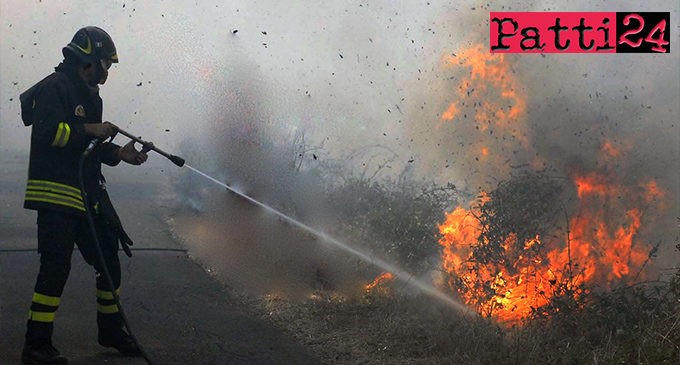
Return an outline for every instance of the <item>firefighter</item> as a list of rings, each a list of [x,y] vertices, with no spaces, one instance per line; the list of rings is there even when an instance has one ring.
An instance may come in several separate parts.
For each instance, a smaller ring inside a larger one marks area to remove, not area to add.
[[[98,93],[98,85],[106,82],[111,65],[119,61],[112,38],[99,27],[89,26],[77,31],[72,40],[62,51],[64,58],[51,74],[21,95],[22,117],[26,125],[32,125],[29,171],[24,206],[28,209],[37,210],[38,250],[40,254],[40,266],[30,308],[22,360],[28,364],[66,364],[67,360],[52,345],[53,322],[71,266],[71,258],[75,242],[87,263],[94,266],[96,274],[96,294],[98,341],[102,346],[115,348],[124,355],[138,356],[141,352],[131,337],[123,328],[122,319],[113,300],[113,293],[101,275],[102,269],[86,217],[85,203],[90,206],[106,264],[118,292],[120,285],[121,273],[118,255],[118,235],[102,217],[98,203],[106,194],[101,162],[114,167],[121,161],[138,166],[147,160],[146,152],[137,150],[132,141],[122,147],[110,142],[100,143],[91,153],[84,165],[84,187],[87,199],[83,202],[78,176],[78,162],[84,151],[93,139],[98,138],[102,141],[115,134],[115,128],[110,122],[102,122],[102,101]]]

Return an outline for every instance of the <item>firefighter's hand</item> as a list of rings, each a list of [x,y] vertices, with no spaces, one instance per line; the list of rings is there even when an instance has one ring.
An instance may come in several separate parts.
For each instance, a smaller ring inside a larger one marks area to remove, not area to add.
[[[84,130],[86,134],[98,137],[102,139],[105,139],[115,134],[116,130],[115,126],[109,122],[105,122],[101,123],[88,123],[84,124]]]
[[[118,156],[121,160],[133,165],[140,165],[146,161],[148,157],[146,153],[138,151],[134,148],[135,141],[132,140],[128,143],[122,147],[118,150]]]

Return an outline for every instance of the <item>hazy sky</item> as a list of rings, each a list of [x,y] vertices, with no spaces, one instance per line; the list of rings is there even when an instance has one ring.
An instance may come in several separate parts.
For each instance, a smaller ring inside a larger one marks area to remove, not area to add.
[[[122,1],[0,0],[0,154],[11,152],[26,158],[31,131],[20,122],[18,95],[51,72],[61,59],[61,51],[79,27],[96,24],[109,32],[117,46],[120,63],[114,66],[101,92],[104,102],[104,119],[154,141],[157,145],[186,155],[188,162],[221,178],[227,164],[239,175],[248,175],[265,182],[272,180],[281,194],[310,195],[296,180],[282,181],[278,172],[264,171],[277,163],[256,163],[273,150],[244,149],[255,156],[238,157],[241,146],[222,146],[220,133],[235,133],[251,127],[285,143],[297,130],[305,133],[307,144],[322,145],[320,159],[342,156],[361,148],[395,159],[384,173],[396,175],[404,171],[472,187],[502,178],[507,166],[532,163],[537,156],[566,176],[573,168],[598,169],[599,150],[605,138],[626,151],[613,172],[622,183],[637,186],[652,178],[658,180],[670,203],[660,220],[650,219],[651,230],[666,236],[670,253],[680,190],[680,68],[677,1],[434,1],[336,1],[270,0],[248,1]],[[488,47],[489,11],[630,11],[671,11],[671,54],[547,54],[506,55],[504,62],[527,106],[520,118],[529,143],[524,147],[490,143],[491,148],[503,148],[501,165],[490,165],[476,160],[468,145],[491,138],[472,127],[464,112],[437,130],[442,114],[453,100],[471,105],[485,101],[483,94],[461,99],[458,88],[470,69],[444,66],[443,57],[459,54],[478,44]],[[372,152],[346,163],[360,170]],[[160,169],[168,164],[152,155],[149,166]],[[108,177],[131,170],[114,169],[106,171]],[[208,197],[206,204],[223,204]],[[261,241],[276,242],[268,236]]]
[[[0,151],[16,150],[27,153],[30,130],[20,123],[18,95],[46,75],[61,59],[61,50],[80,26],[97,24],[109,32],[116,43],[120,59],[102,90],[105,119],[171,148],[191,139],[192,146],[214,131],[215,124],[227,123],[225,115],[253,119],[251,123],[283,133],[303,130],[311,143],[322,144],[329,156],[368,145],[386,146],[398,156],[393,167],[397,174],[412,161],[418,172],[461,181],[472,167],[461,162],[446,169],[447,160],[463,159],[455,150],[455,144],[477,138],[452,125],[441,130],[434,130],[449,103],[457,98],[457,78],[467,71],[443,68],[442,58],[478,43],[488,45],[488,12],[500,10],[533,11],[577,11],[658,10],[671,11],[671,40],[673,51],[678,41],[677,1],[600,1],[596,2],[530,1],[497,2],[443,1],[118,1],[35,1],[1,0],[0,11]],[[635,135],[643,151],[653,143],[651,160],[669,159],[678,167],[680,75],[678,51],[667,55],[509,55],[506,60],[527,100],[526,120],[537,148],[545,154],[585,148],[567,137],[591,123],[600,123],[607,117],[608,134]],[[538,134],[560,128],[557,138],[547,139]]]

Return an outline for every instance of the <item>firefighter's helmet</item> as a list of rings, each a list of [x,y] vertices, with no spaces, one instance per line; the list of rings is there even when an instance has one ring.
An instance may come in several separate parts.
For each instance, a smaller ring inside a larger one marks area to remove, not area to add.
[[[62,52],[65,58],[74,58],[83,64],[90,63],[95,64],[102,60],[114,63],[118,63],[118,58],[114,42],[107,32],[100,28],[95,26],[88,26],[78,30],[69,44],[63,48]]]

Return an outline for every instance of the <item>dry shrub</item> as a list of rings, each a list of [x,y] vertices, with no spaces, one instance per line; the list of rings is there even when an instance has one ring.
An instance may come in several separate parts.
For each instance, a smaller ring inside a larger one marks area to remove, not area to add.
[[[445,211],[458,200],[459,193],[454,185],[439,186],[431,182],[416,182],[405,179],[393,180],[389,179],[375,180],[355,176],[344,179],[328,188],[328,200],[342,226],[340,234],[351,239],[374,253],[394,260],[407,270],[417,275],[438,266],[439,246],[437,242],[438,232],[437,224],[443,220]]]

